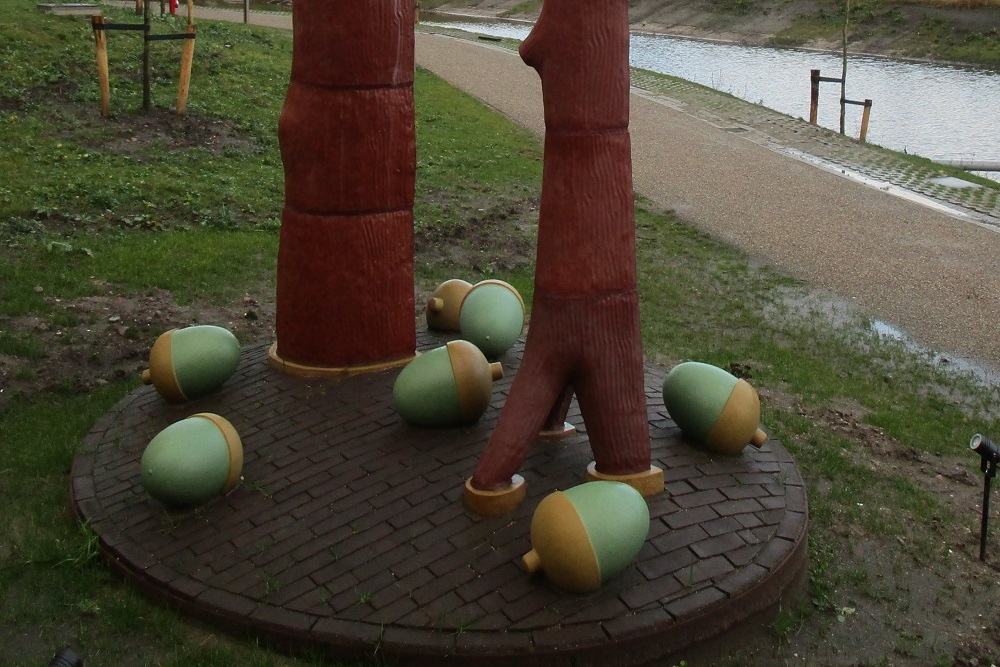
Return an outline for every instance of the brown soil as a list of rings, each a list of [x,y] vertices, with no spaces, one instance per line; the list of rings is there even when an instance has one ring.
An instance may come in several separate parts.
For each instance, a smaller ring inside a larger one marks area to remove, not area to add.
[[[893,539],[872,534],[842,516],[853,508],[844,508],[830,520],[829,545],[819,556],[813,551],[813,568],[840,570],[837,589],[811,599],[810,617],[791,624],[778,644],[751,652],[755,664],[864,665],[952,665],[956,667],[989,666],[1000,662],[1000,621],[995,614],[1000,575],[995,543],[987,546],[987,563],[979,562],[982,475],[971,474],[968,457],[930,455],[891,439],[881,429],[862,422],[863,410],[859,405],[832,405],[817,409],[802,407],[797,397],[766,389],[760,391],[762,401],[798,414],[858,445],[852,463],[871,471],[873,478],[903,478],[937,498],[956,519],[933,515],[910,527],[905,535]],[[812,479],[811,488],[829,491],[829,481]],[[878,507],[879,514],[891,515],[892,507]]]

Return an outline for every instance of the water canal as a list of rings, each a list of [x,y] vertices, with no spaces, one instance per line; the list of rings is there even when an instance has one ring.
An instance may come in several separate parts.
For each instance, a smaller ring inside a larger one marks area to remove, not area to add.
[[[976,68],[866,56],[849,55],[846,96],[854,100],[873,99],[873,103],[867,141],[889,148],[937,160],[1000,161],[1000,72]],[[632,34],[629,60],[633,66],[677,77],[716,89],[795,117],[808,118],[810,101],[810,69],[820,69],[823,76],[840,77],[842,64],[841,55],[800,49],[778,49],[647,34]],[[425,13],[424,25],[445,27],[486,35],[524,39],[532,27],[528,23]],[[839,129],[840,84],[823,82],[820,87],[818,124],[831,129]],[[851,136],[859,136],[862,107],[848,105],[844,130]]]

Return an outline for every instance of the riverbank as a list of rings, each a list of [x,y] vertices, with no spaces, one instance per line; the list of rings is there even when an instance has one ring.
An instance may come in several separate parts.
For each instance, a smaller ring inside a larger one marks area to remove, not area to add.
[[[630,22],[633,31],[733,42],[750,45],[799,47],[838,52],[842,49],[843,3],[833,0],[730,0],[721,3],[708,0],[640,0],[630,3]],[[1000,68],[1000,1],[984,0],[979,7],[969,8],[876,2],[858,3],[852,11],[848,28],[848,52],[853,53],[961,63]],[[542,4],[536,0],[423,0],[423,9],[534,21]]]

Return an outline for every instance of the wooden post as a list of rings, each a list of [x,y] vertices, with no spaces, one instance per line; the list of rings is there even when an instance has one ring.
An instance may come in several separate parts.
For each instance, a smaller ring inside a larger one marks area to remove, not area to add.
[[[189,88],[195,41],[196,28],[193,24],[189,24],[186,28],[186,33],[191,36],[185,40],[182,51],[180,75],[176,108],[176,114],[181,115],[185,114],[187,100],[189,92]]]
[[[243,5],[243,21],[245,24],[249,24],[250,4],[250,0],[244,0]]]
[[[143,14],[144,8],[144,0],[135,0],[135,12],[137,16]]]
[[[845,15],[843,27],[842,54],[842,68],[841,85],[840,108],[840,115],[839,122],[841,135],[845,134],[846,95],[847,52],[847,42],[849,18],[850,6],[850,0],[845,0]]]
[[[150,33],[150,9],[148,1],[144,6],[143,54],[142,59],[143,91],[143,108],[144,112],[149,113],[151,107],[150,76],[150,50],[148,37]]]
[[[814,125],[817,124],[818,110],[819,95],[820,73],[820,69],[811,69],[811,97],[810,106],[809,123]]]
[[[193,0],[187,0],[187,23],[189,26],[193,25],[193,19],[194,7]]]
[[[414,12],[414,24],[420,23],[420,3],[415,1]]]
[[[872,108],[872,99],[865,99],[864,102],[863,114],[861,123],[859,139],[861,142],[865,142],[868,128],[871,106]]]
[[[109,116],[110,102],[109,78],[105,30],[103,29],[104,19],[101,14],[92,16],[96,46],[96,54],[100,91],[101,116],[105,117]]]

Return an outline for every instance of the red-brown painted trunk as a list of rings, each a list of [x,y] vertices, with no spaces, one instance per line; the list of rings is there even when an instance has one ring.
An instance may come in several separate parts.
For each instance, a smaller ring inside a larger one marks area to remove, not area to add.
[[[285,196],[278,264],[277,311],[277,355],[288,362],[315,367],[346,367],[372,364],[412,356],[415,346],[412,261],[415,158],[413,91],[413,0],[296,0],[293,10],[293,56],[291,80],[279,123],[279,138],[285,173]]]
[[[636,287],[633,196],[629,131],[628,4],[625,0],[546,0],[537,24],[519,50],[524,61],[538,71],[542,84],[546,131],[534,302],[524,356],[507,402],[472,479],[473,488],[492,492],[507,487],[568,386],[574,387],[599,472],[606,475],[633,475],[650,470],[649,436]]]

